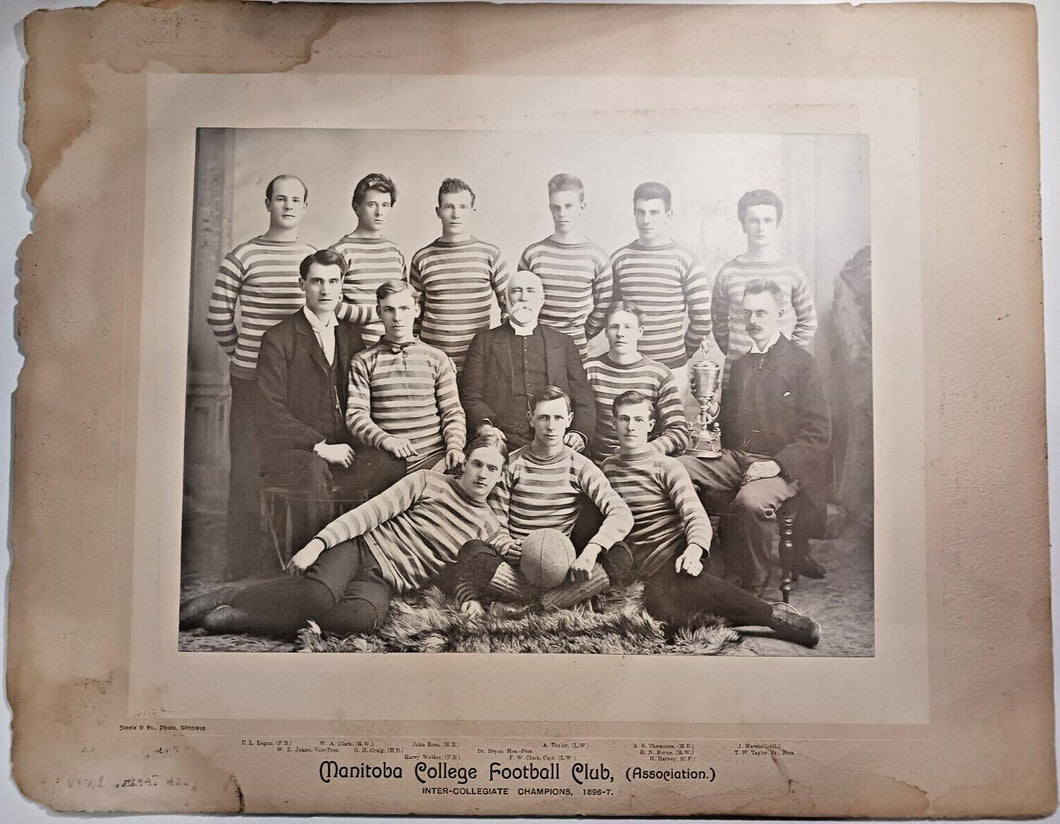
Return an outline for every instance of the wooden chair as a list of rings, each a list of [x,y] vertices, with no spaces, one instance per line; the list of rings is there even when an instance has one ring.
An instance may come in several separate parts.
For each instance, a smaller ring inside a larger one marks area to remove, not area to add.
[[[798,495],[783,503],[777,514],[779,533],[778,553],[781,571],[781,582],[779,587],[784,604],[788,604],[793,585],[798,579],[798,574],[794,569],[795,558],[794,533],[798,503]]]
[[[790,597],[799,576],[795,569],[795,547],[794,538],[798,507],[798,495],[782,504],[777,513],[778,535],[778,554],[781,572],[781,579],[779,587],[783,603],[790,603]],[[720,535],[725,527],[725,522],[737,517],[737,512],[732,508],[710,516],[715,535],[715,542],[720,541]]]
[[[280,486],[263,486],[260,495],[260,506],[262,529],[276,554],[281,569],[285,569],[295,550],[293,546],[293,531],[292,504],[307,500],[306,494],[303,490]],[[365,502],[369,496],[355,496],[343,495],[340,488],[332,487],[330,517],[335,518],[346,511]]]

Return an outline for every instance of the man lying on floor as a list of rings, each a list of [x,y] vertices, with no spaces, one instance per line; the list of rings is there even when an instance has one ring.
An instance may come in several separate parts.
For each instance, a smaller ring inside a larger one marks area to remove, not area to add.
[[[485,541],[517,564],[519,550],[486,502],[499,479],[508,454],[502,434],[489,427],[466,448],[464,470],[459,480],[431,470],[417,470],[374,498],[333,520],[293,556],[287,570],[293,575],[233,584],[185,603],[180,610],[180,629],[201,626],[211,633],[243,632],[292,637],[312,619],[325,631],[342,636],[374,631],[384,622],[392,597],[425,586],[456,561],[460,547],[470,541]]]

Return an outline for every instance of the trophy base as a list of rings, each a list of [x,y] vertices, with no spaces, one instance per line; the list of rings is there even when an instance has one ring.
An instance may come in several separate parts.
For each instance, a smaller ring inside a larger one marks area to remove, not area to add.
[[[721,457],[722,453],[719,449],[703,448],[687,448],[684,453],[686,455],[702,458],[716,458]]]

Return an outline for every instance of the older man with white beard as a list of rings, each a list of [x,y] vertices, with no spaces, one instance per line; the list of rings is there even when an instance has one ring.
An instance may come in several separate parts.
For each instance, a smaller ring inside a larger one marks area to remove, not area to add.
[[[463,369],[458,378],[461,400],[467,417],[468,431],[473,433],[481,423],[488,422],[503,431],[511,450],[529,443],[534,436],[527,415],[529,398],[547,386],[558,386],[570,395],[573,420],[564,442],[578,452],[585,449],[596,425],[593,397],[576,344],[568,335],[537,323],[544,300],[542,281],[532,272],[522,270],[515,273],[507,284],[507,320],[497,327],[478,333],[470,344]]]

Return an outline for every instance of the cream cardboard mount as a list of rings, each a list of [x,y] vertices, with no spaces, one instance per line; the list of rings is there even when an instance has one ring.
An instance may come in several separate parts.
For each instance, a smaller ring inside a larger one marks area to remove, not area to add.
[[[27,19],[26,132],[35,227],[21,248],[19,332],[27,357],[16,399],[8,692],[14,715],[14,774],[23,794],[56,810],[228,812],[955,817],[1044,815],[1055,808],[1042,341],[1041,278],[1034,11],[1022,6],[709,7],[420,5],[347,7],[185,2],[40,12]],[[875,656],[857,660],[564,656],[200,654],[176,650],[188,283],[195,135],[198,127],[655,131],[867,135],[871,145],[877,569]]]

